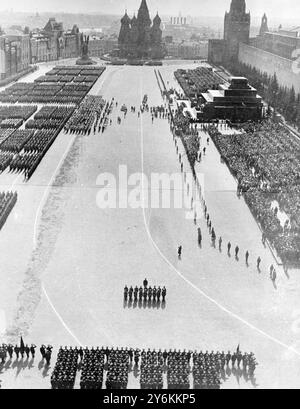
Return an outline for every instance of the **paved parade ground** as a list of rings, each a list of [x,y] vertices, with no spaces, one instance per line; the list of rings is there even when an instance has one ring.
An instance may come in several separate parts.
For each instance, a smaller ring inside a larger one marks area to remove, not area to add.
[[[205,198],[217,237],[223,237],[223,251],[212,247],[204,219],[200,216],[196,227],[186,209],[120,208],[102,210],[97,204],[99,175],[106,173],[114,175],[118,184],[119,165],[127,165],[128,176],[141,172],[150,179],[153,173],[180,174],[180,165],[168,119],[153,119],[147,111],[139,118],[137,112],[146,93],[150,107],[164,104],[153,67],[107,67],[90,93],[117,101],[111,115],[112,123],[105,132],[86,135],[60,134],[32,178],[25,184],[22,175],[4,173],[0,175],[0,190],[17,190],[19,199],[0,235],[0,330],[2,342],[17,342],[21,333],[26,343],[52,344],[56,350],[60,345],[107,346],[179,349],[233,351],[240,345],[241,352],[254,352],[258,362],[255,380],[246,382],[239,373],[232,374],[222,387],[295,388],[300,385],[300,276],[297,270],[283,271],[268,247],[264,247],[261,241],[261,232],[243,199],[236,196],[237,185],[212,142],[207,144],[207,135],[201,130],[201,146],[207,148],[206,155],[196,169],[202,176]],[[49,370],[39,364],[39,357],[30,367],[26,364],[8,365],[0,370],[2,388],[49,388],[54,356]],[[150,285],[167,286],[167,300],[164,308],[127,308],[123,303],[123,286],[140,286],[146,276]],[[168,86],[175,86],[173,72],[180,66],[168,64],[158,68]],[[274,286],[270,279],[268,270],[273,262],[279,278]],[[197,240],[197,227],[203,231],[203,244],[200,250]],[[184,172],[190,172],[183,148],[179,143],[179,152],[184,156]],[[261,272],[256,271],[257,256],[262,258]],[[123,103],[129,108],[126,119],[120,109]],[[236,244],[240,249],[240,261],[233,256]],[[227,256],[227,241],[232,243],[232,257]],[[182,259],[178,260],[177,249],[180,244],[183,248]],[[244,256],[248,249],[251,263],[246,265]],[[143,184],[143,198],[151,193]],[[133,376],[128,387],[138,386]],[[130,112],[131,105],[137,108],[135,113]],[[122,119],[121,124],[116,123],[119,115]]]

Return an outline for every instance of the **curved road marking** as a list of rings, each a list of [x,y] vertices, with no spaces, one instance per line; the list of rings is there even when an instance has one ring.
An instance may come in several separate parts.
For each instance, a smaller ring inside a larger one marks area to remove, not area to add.
[[[84,346],[83,345],[79,339],[76,336],[70,329],[61,316],[56,309],[46,291],[43,282],[42,285],[42,290],[48,302],[55,314],[58,318],[61,323],[66,330],[80,346]]]
[[[167,258],[162,252],[152,237],[149,227],[147,223],[145,211],[145,207],[143,205],[143,216],[145,228],[148,236],[152,244],[161,257],[177,275],[196,291],[216,306],[221,310],[230,316],[241,322],[241,323],[279,345],[291,351],[300,356],[300,352],[293,347],[288,345],[274,337],[261,330],[241,317],[235,313],[231,311],[222,305],[217,301],[211,297],[198,287],[185,277]],[[141,157],[142,175],[144,172],[144,142],[143,119],[143,115],[140,115],[141,121],[140,120],[141,126],[140,128],[141,132]],[[143,94],[142,77],[140,77],[140,82],[141,100],[142,102]],[[142,190],[143,198],[142,203],[145,203],[144,190],[144,178],[142,178]]]

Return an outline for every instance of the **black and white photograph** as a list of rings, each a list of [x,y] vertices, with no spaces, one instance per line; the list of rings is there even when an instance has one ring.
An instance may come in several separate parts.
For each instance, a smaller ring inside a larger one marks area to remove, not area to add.
[[[0,7],[0,390],[69,390],[68,396],[98,389],[97,402],[124,405],[186,403],[199,405],[199,390],[300,389],[300,2],[293,0],[30,0],[1,1]]]

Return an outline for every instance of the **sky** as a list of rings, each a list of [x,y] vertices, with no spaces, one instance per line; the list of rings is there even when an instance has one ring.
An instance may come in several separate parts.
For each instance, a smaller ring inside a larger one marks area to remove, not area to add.
[[[37,12],[51,12],[88,13],[114,14],[119,15],[123,13],[126,7],[130,14],[137,10],[140,4],[141,0],[45,0],[11,0],[8,2],[1,0],[0,7],[0,11],[11,9],[14,11]],[[158,10],[161,15],[177,15],[180,11],[183,15],[200,16],[223,16],[225,11],[229,9],[231,0],[147,0],[151,15]],[[300,13],[300,0],[246,0],[247,7],[253,16],[261,16],[265,11],[270,18],[277,18],[296,20]]]

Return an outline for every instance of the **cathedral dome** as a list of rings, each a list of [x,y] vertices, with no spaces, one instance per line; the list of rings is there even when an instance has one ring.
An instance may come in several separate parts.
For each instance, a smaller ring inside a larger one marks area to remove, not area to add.
[[[126,10],[125,14],[121,20],[121,23],[124,24],[130,24],[131,21],[127,13],[127,12]]]
[[[134,15],[131,21],[131,24],[134,25],[137,23],[137,19],[135,15]]]
[[[153,23],[156,25],[160,25],[161,23],[161,19],[158,14],[157,12],[157,14],[153,20]]]

